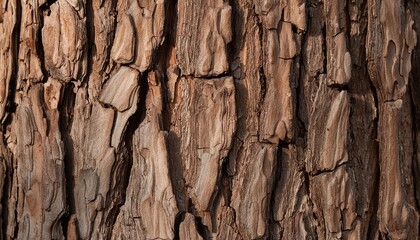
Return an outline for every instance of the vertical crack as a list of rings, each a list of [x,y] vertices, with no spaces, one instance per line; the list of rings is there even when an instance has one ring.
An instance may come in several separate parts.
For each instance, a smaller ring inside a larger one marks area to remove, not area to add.
[[[256,19],[256,23],[258,28],[260,45],[261,57],[260,61],[262,64],[259,68],[259,78],[261,90],[260,95],[258,110],[258,117],[261,112],[267,89],[267,81],[264,70],[264,64],[265,54],[263,41],[264,39],[264,28],[260,18],[259,18],[257,13],[255,11],[255,5],[253,10],[253,12]]]
[[[153,55],[153,66],[161,72],[164,78],[161,84],[162,90],[162,123],[161,130],[168,131],[170,130],[171,120],[171,105],[168,93],[167,83],[169,79],[166,72],[170,64],[169,61],[171,57],[171,50],[175,47],[176,37],[176,32],[177,14],[176,10],[177,6],[177,0],[173,0],[166,4],[165,5],[165,11],[164,34],[163,38],[164,40],[163,44],[156,49],[156,54]]]
[[[74,147],[73,140],[70,134],[73,120],[73,115],[75,100],[75,94],[73,90],[73,86],[70,84],[64,86],[64,89],[62,101],[59,106],[59,125],[61,136],[64,146],[64,161],[63,159],[64,167],[65,187],[67,211],[66,212],[61,219],[61,222],[64,236],[67,236],[67,229],[70,218],[72,214],[75,214],[75,205],[74,188],[75,182],[73,172],[74,174]]]
[[[112,179],[116,183],[115,190],[108,193],[106,206],[111,206],[108,212],[105,216],[105,222],[108,233],[112,233],[113,229],[122,206],[126,203],[126,193],[131,175],[133,163],[133,156],[134,152],[133,145],[133,138],[135,133],[139,126],[146,116],[146,99],[149,88],[147,79],[149,71],[148,71],[141,74],[138,81],[140,86],[139,97],[136,103],[137,105],[137,110],[128,120],[127,127],[124,133],[123,142],[121,143],[121,147],[116,154],[117,161],[121,161],[121,164],[116,164],[112,167],[113,177],[117,177],[119,179]]]
[[[378,230],[378,224],[379,224],[377,216],[378,209],[379,205],[380,185],[380,172],[379,145],[377,141],[379,133],[378,122],[379,119],[378,114],[379,110],[377,92],[368,74],[369,83],[372,94],[374,98],[374,102],[376,110],[376,115],[374,119],[374,129],[376,129],[375,134],[375,149],[376,161],[374,174],[375,174],[374,186],[372,195],[371,203],[369,209],[371,214],[371,218],[368,223],[367,236],[370,239],[374,239]]]
[[[420,131],[420,113],[416,110],[413,93],[409,95],[413,96],[410,98],[411,100],[413,128],[413,168],[414,188],[414,192],[417,205],[417,209],[420,209],[420,158],[419,160],[420,154],[420,148],[419,150],[420,143],[417,141],[420,141],[420,135],[419,137]],[[420,105],[420,101],[416,103]],[[419,78],[415,78],[413,79],[417,79]],[[411,89],[411,91],[415,90]]]
[[[92,73],[92,68],[96,53],[95,46],[95,34],[94,17],[94,13],[92,0],[86,0],[85,6],[86,6],[85,14],[86,20],[86,28],[87,36],[86,34],[87,42],[86,44],[87,60],[86,76],[87,82],[86,87],[88,87],[89,83],[89,78]]]
[[[184,221],[185,217],[185,212],[181,211],[183,212],[178,212],[175,217],[174,228],[174,240],[180,240],[179,232],[180,228],[180,224]]]
[[[183,177],[182,160],[180,157],[181,151],[181,139],[171,131],[172,107],[173,107],[168,94],[168,85],[169,79],[167,73],[167,69],[172,66],[170,60],[171,59],[176,42],[177,26],[177,18],[178,20],[177,10],[178,0],[168,1],[165,5],[164,39],[163,44],[157,49],[156,53],[153,57],[153,67],[159,72],[163,73],[164,79],[161,84],[162,86],[162,123],[161,130],[168,131],[167,140],[170,143],[167,148],[168,154],[168,172],[170,181],[175,199],[178,212],[175,217],[173,229],[174,233],[174,239],[180,239],[180,225],[184,219],[186,214],[189,210],[188,204],[186,203],[188,198],[186,193],[185,182]]]
[[[371,205],[370,203],[369,209],[372,214],[371,213],[371,218],[369,222],[368,221],[367,238],[370,239],[374,239],[376,236],[377,231],[378,233],[378,221],[377,214],[376,214],[378,210],[379,199],[380,189],[379,191],[380,183],[380,182],[379,161],[377,161],[376,164],[375,169],[376,167],[375,175],[375,179],[374,190],[372,194]]]
[[[59,0],[46,0],[45,3],[41,4],[39,7],[40,10],[43,11],[49,10],[50,6]]]
[[[259,71],[259,78],[261,90],[260,95],[258,111],[258,115],[260,114],[263,106],[266,93],[267,89],[267,81],[266,76],[264,72],[263,66],[260,66]]]
[[[303,73],[305,65],[303,61],[303,51],[305,45],[306,47],[307,36],[306,32],[309,32],[309,30],[303,33],[301,45],[298,58],[299,67],[298,72],[298,76],[295,82],[295,87],[293,92],[294,94],[294,116],[296,120],[294,125],[296,129],[295,134],[296,144],[299,138],[305,140],[301,142],[306,143],[307,135],[307,129],[306,122],[301,119],[300,112],[300,103],[304,104],[303,109],[305,116],[303,118],[308,119],[307,107],[306,105],[307,103],[304,98],[304,94]],[[302,97],[303,100],[299,99]]]
[[[42,81],[45,82],[48,80],[49,74],[45,66],[45,56],[43,47],[42,30],[44,26],[44,15],[49,15],[50,13],[50,6],[56,2],[58,0],[48,0],[47,2],[38,7],[39,8],[34,11],[37,11],[38,17],[38,24],[36,44],[36,52],[38,55],[38,59],[39,57],[41,71],[43,75],[43,77]]]
[[[9,84],[7,103],[5,111],[9,113],[8,117],[4,121],[2,124],[3,131],[5,131],[10,125],[12,121],[10,114],[16,112],[16,104],[14,100],[16,92],[15,90],[17,85],[19,60],[20,39],[21,21],[22,9],[20,1],[16,1],[15,17],[16,19],[15,25],[11,33],[11,56],[13,64],[12,73]],[[16,239],[18,231],[17,219],[10,219],[9,212],[11,207],[8,203],[12,196],[14,175],[16,174],[14,164],[14,158],[13,154],[10,154],[10,158],[5,158],[5,165],[6,169],[5,174],[5,181],[3,182],[2,205],[3,208],[1,214],[3,219],[2,224],[2,236],[4,239],[8,239],[8,236]],[[10,220],[16,221],[13,231],[9,236],[7,231]],[[13,208],[15,209],[14,215],[17,216],[17,201],[15,200]],[[10,152],[10,150],[6,143],[6,147]],[[2,5],[0,5],[0,9],[2,9]],[[4,139],[4,134],[2,138]]]
[[[204,240],[211,239],[211,236],[210,236],[208,227],[202,223],[202,218],[197,216],[195,216],[195,222],[196,228],[198,233]]]
[[[371,213],[372,213],[368,228],[367,233],[368,238],[372,239],[376,237],[376,233],[378,230],[378,220],[377,216],[379,200],[380,188],[380,164],[379,151],[380,153],[378,141],[379,133],[379,111],[380,113],[379,105],[378,94],[369,73],[367,73],[368,83],[374,100],[375,110],[375,117],[373,120],[375,132],[375,142],[376,140],[375,149],[377,158],[376,159],[375,170],[374,175],[375,173],[375,178],[374,189],[372,195],[372,201],[370,207]],[[367,48],[366,51],[367,53]]]
[[[63,98],[61,98],[58,111],[59,111],[59,127],[64,147],[64,157],[63,161],[64,165],[65,199],[66,209],[65,213],[60,220],[63,231],[63,234],[66,238],[68,231],[68,226],[72,215],[76,213],[75,208],[75,195],[74,191],[75,187],[74,166],[75,159],[74,154],[74,143],[71,135],[76,95],[73,88],[73,84],[64,84]],[[89,43],[95,39],[91,37],[92,32],[88,26],[93,24],[92,11],[89,11],[92,5],[91,0],[87,0],[86,5],[86,10],[87,42]],[[50,15],[50,6],[58,1],[56,0],[51,0],[40,6],[40,9],[43,13],[42,17],[46,14]],[[42,47],[42,41],[41,46],[42,60],[41,64],[44,73],[46,73],[44,62],[44,53]],[[90,74],[89,68],[93,59],[88,59],[87,76]],[[88,44],[86,49],[88,56],[90,56],[90,45]],[[38,32],[42,33],[42,26]],[[44,74],[45,81],[47,79],[46,75]],[[42,40],[42,36],[40,35],[39,39]]]
[[[323,69],[321,71],[322,73],[327,74],[327,70],[328,62],[327,64],[328,59],[327,48],[327,38],[326,27],[325,23],[324,23],[321,28],[322,34],[322,54],[324,55],[323,62]]]
[[[3,10],[4,12],[3,7],[3,0],[0,0],[0,23],[3,23],[3,13],[4,15]]]
[[[414,189],[414,193],[416,202],[417,210],[420,210],[420,141],[420,83],[418,80],[420,76],[420,69],[417,67],[413,67],[409,77],[411,107],[413,126],[413,144],[414,148],[413,159],[413,169]],[[417,30],[416,31],[417,39],[420,39],[419,24],[420,17],[418,17],[420,13],[420,8],[419,4],[415,4],[411,1],[406,7],[406,9],[412,9],[412,14],[414,17],[414,24],[413,28]],[[412,62],[412,66],[420,66],[420,44],[418,40],[416,47],[414,48],[411,60]],[[419,236],[420,234],[420,227],[419,229]]]
[[[228,0],[229,4],[232,8],[231,23],[232,38],[231,40],[227,45],[227,55],[230,71],[232,71],[232,63],[234,63],[236,56],[237,51],[241,48],[237,48],[242,45],[243,39],[237,36],[237,35],[242,33],[243,29],[243,20],[243,16],[240,12],[237,1],[235,0]],[[241,25],[236,23],[240,21]]]
[[[274,207],[276,203],[276,191],[279,185],[280,181],[283,176],[282,175],[282,149],[288,147],[288,143],[287,143],[280,141],[277,148],[276,160],[273,167],[274,170],[272,186],[270,199],[267,207],[268,209],[266,210],[269,216],[268,217],[268,237],[271,239],[275,239],[275,231],[274,233],[275,225],[279,223],[275,220],[275,216]]]

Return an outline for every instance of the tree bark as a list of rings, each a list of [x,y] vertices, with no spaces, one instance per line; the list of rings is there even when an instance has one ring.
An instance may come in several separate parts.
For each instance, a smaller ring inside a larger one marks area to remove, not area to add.
[[[176,0],[0,0],[0,240],[15,239],[420,239],[420,46],[416,44],[420,33],[420,3],[416,0]]]

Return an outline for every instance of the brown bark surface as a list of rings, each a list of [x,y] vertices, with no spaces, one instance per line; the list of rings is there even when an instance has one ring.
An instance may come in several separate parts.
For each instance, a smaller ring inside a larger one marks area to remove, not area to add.
[[[0,240],[19,239],[356,239],[420,239],[420,43],[420,3],[415,0],[5,0],[0,2]]]

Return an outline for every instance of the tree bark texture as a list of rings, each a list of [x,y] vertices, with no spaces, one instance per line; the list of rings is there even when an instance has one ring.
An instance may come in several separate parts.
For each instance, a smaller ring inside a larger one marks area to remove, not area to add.
[[[417,42],[420,32],[420,2],[413,0],[0,0],[0,240],[17,239],[420,239],[420,48]]]

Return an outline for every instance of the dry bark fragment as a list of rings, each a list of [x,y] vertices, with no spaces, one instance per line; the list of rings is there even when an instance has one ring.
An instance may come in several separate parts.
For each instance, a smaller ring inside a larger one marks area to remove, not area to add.
[[[17,89],[20,89],[26,87],[32,83],[36,83],[42,81],[44,76],[41,67],[41,62],[37,46],[41,40],[39,37],[38,32],[40,29],[40,13],[39,4],[37,0],[29,2],[21,0],[21,21],[20,32],[23,34],[20,34],[19,38],[18,69],[18,76]]]
[[[150,73],[148,78],[149,86],[146,102],[146,116],[133,136],[133,165],[131,169],[129,184],[127,188],[125,204],[122,206],[113,229],[113,239],[173,239],[175,234],[173,229],[177,207],[169,173],[167,142],[167,132],[161,130],[162,98],[162,83],[155,73]]]
[[[380,177],[378,218],[379,226],[379,231],[382,237],[387,236],[392,239],[405,239],[418,238],[418,231],[408,231],[418,225],[419,219],[418,213],[414,208],[415,204],[412,180],[412,174],[404,174],[407,170],[412,168],[413,154],[413,137],[412,132],[405,129],[412,129],[412,119],[408,97],[408,77],[411,70],[411,55],[417,41],[417,35],[413,28],[412,14],[410,9],[405,9],[405,5],[401,1],[383,2],[378,3],[373,0],[368,2],[370,14],[368,25],[369,29],[368,40],[373,43],[367,50],[369,61],[369,74],[378,94],[379,108],[379,159]],[[382,27],[384,31],[375,31],[377,27]],[[374,15],[379,16],[374,19]]]
[[[310,150],[307,162],[307,170],[312,173],[317,173],[323,171],[332,171],[339,165],[348,162],[348,154],[347,150],[348,140],[349,106],[349,99],[347,91],[342,91],[332,90],[327,87],[324,79],[321,83],[316,95],[312,112],[310,116],[309,132],[309,148]]]
[[[235,209],[237,218],[237,224],[242,237],[248,239],[254,239],[264,237],[267,233],[268,226],[266,218],[268,218],[266,209],[270,203],[269,203],[272,186],[274,178],[274,167],[276,163],[277,147],[267,144],[261,145],[257,143],[249,146],[246,150],[243,157],[245,159],[253,159],[255,160],[246,162],[244,166],[237,170],[238,174],[234,178],[232,187],[236,190],[232,194],[232,207]],[[251,197],[244,197],[246,196],[253,196]]]
[[[412,123],[407,110],[407,97],[403,100],[399,99],[398,101],[387,102],[380,105],[379,135],[380,143],[379,147],[380,151],[380,190],[378,216],[379,218],[379,228],[383,236],[388,236],[393,239],[413,239],[418,237],[418,232],[409,229],[415,229],[419,222],[419,214],[415,209],[415,205],[412,175],[406,173],[412,169],[413,155],[412,156],[413,149],[412,134],[410,130]]]
[[[203,1],[185,0],[180,0],[178,4],[177,41],[176,39],[177,55],[177,60],[180,68],[183,75],[193,75],[197,77],[206,76],[212,76],[219,75],[227,71],[229,66],[228,63],[226,45],[230,42],[232,37],[231,22],[231,7],[225,1],[221,0],[212,1],[208,0]]]
[[[130,51],[129,48],[134,48],[134,55],[132,61],[124,61],[130,64],[131,67],[141,72],[143,72],[149,69],[155,50],[162,44],[163,38],[163,32],[165,16],[165,0],[157,0],[137,1],[133,0],[131,1],[119,1],[117,8],[118,13],[117,22],[117,29],[118,31],[112,47],[113,54],[112,59],[117,62],[121,62],[121,57],[124,53],[124,51]],[[131,20],[132,18],[133,32],[130,26]],[[130,58],[130,54],[124,57],[126,58]],[[134,44],[130,42],[134,40]]]
[[[89,83],[88,88],[90,101],[92,101],[98,97],[102,85],[106,79],[109,65],[111,48],[113,41],[117,41],[117,34],[114,38],[115,26],[115,7],[118,1],[105,1],[91,1],[92,12],[88,14],[93,14],[93,23],[87,24],[87,33],[94,34],[94,47],[92,47],[89,54],[92,60],[92,71],[89,77]],[[86,23],[90,23],[88,19]]]
[[[187,78],[182,77],[178,85],[177,93],[178,99],[174,106],[173,113],[174,117],[172,123],[171,132],[174,132],[180,141],[181,159],[188,196],[192,201],[197,211],[203,213],[208,211],[211,205],[211,200],[216,190],[216,184],[221,174],[221,167],[226,158],[232,142],[232,138],[236,128],[236,116],[235,89],[232,77],[225,77],[218,79],[209,79]]]
[[[0,66],[2,66],[0,69],[0,116],[1,122],[4,122],[7,112],[5,108],[9,104],[8,100],[9,94],[10,83],[12,79],[13,73],[17,67],[14,63],[15,62],[14,57],[16,55],[16,51],[13,46],[14,46],[15,37],[12,32],[16,29],[17,15],[15,12],[17,7],[16,5],[16,1],[6,1],[2,4],[0,4],[0,11],[2,16],[0,18]]]
[[[86,26],[86,21],[84,5],[77,3],[76,6],[72,6],[71,3],[65,0],[59,0],[50,7],[51,14],[44,17],[44,25],[42,29],[42,38],[45,60],[45,67],[51,77],[67,82],[74,80],[83,80],[86,75],[87,67],[87,58],[86,43],[87,39]]]
[[[294,145],[282,148],[279,162],[281,171],[279,180],[276,187],[273,199],[274,199],[273,216],[275,224],[272,228],[272,237],[276,238],[297,239],[306,239],[315,236],[315,228],[314,226],[316,222],[312,215],[312,205],[307,188],[305,180],[304,172],[302,171],[303,161],[299,158],[297,153],[298,149]]]
[[[345,11],[347,3],[344,1],[331,1],[327,0],[324,4],[324,10],[326,18],[326,28],[327,60],[327,81],[329,85],[346,85],[349,83],[351,76],[351,56],[347,46],[347,18]]]
[[[294,82],[296,78],[297,72],[293,66],[297,56],[300,51],[301,36],[293,31],[293,26],[298,26],[302,30],[306,28],[306,15],[304,11],[299,11],[304,4],[297,0],[289,1],[269,1],[257,7],[257,13],[262,20],[263,26],[263,49],[264,53],[263,64],[267,91],[266,91],[261,112],[260,127],[260,141],[267,141],[273,143],[277,143],[280,141],[290,141],[293,137],[293,117],[295,113],[293,102],[293,92]],[[290,23],[282,20],[282,13],[290,19]],[[296,8],[290,6],[300,6]]]
[[[49,99],[53,93],[48,90],[48,85],[44,91],[42,84],[35,84],[29,91],[26,96],[22,97],[16,113],[16,121],[12,127],[12,133],[16,133],[16,145],[12,149],[17,165],[17,178],[16,187],[18,187],[17,203],[17,213],[16,220],[19,230],[17,234],[19,239],[27,238],[31,236],[38,239],[42,237],[60,239],[64,238],[60,218],[64,215],[66,202],[65,201],[64,166],[63,162],[64,156],[64,149],[58,125],[58,112],[53,105],[44,102],[44,99]],[[51,79],[50,81],[53,82],[58,80]],[[62,87],[58,82],[58,88]],[[28,126],[24,129],[20,126]]]

